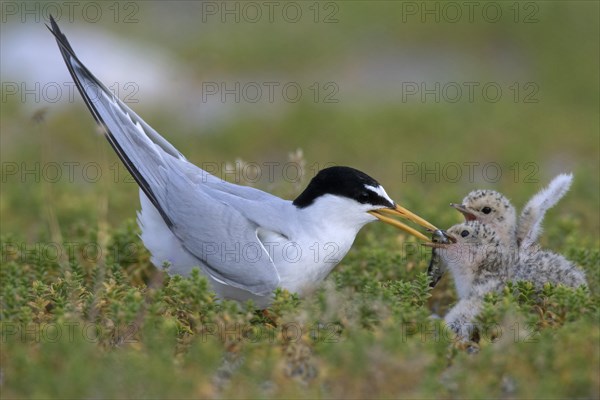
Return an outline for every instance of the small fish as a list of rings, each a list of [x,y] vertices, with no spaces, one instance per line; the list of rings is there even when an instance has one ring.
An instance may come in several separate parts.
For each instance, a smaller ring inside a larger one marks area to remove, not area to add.
[[[430,287],[435,287],[446,271],[446,267],[441,258],[436,248],[432,248],[431,259],[428,267],[427,274],[430,278]],[[440,230],[435,230],[432,235],[432,243],[442,243],[446,244],[450,242],[445,232]]]

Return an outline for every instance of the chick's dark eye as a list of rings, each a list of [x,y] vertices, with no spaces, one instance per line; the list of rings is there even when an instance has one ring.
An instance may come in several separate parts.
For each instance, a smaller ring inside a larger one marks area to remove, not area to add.
[[[465,230],[464,229],[461,233],[461,237],[464,237],[462,238],[469,236],[469,231]]]
[[[493,210],[489,207],[483,207],[481,211],[485,214],[488,214]]]
[[[368,192],[361,192],[359,195],[359,200],[367,202],[365,201],[369,200],[370,196]]]

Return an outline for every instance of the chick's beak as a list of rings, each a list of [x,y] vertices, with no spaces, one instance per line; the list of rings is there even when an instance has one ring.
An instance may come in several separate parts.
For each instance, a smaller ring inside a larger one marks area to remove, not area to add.
[[[458,211],[462,213],[465,218],[466,221],[475,220],[476,216],[472,213],[463,205],[454,203],[450,203],[450,206],[454,208]]]
[[[430,231],[437,231],[436,227],[427,221],[406,209],[396,204],[393,208],[385,208],[369,211],[370,214],[382,221],[398,228],[425,241],[430,241],[430,239],[422,233],[411,227],[386,215],[389,215],[407,219],[425,228]]]

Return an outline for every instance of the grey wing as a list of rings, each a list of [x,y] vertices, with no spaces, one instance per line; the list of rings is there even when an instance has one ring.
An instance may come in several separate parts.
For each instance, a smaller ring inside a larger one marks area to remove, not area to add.
[[[179,152],[106,88],[78,59],[66,38],[59,29],[55,21],[51,19],[51,32],[54,34],[66,64],[88,108],[98,123],[104,127],[108,141],[133,177],[169,227],[188,251],[207,264],[211,275],[227,284],[261,295],[270,293],[279,283],[279,275],[268,254],[256,236],[257,225],[241,215],[235,208],[220,200],[219,190],[240,196],[247,194],[261,201],[277,198],[261,191],[226,183],[190,163]],[[227,250],[238,246],[260,250],[259,254],[239,258],[239,262],[213,253],[212,246],[217,243]],[[250,256],[253,262],[247,263]]]
[[[173,224],[171,229],[186,250],[202,261],[207,266],[209,274],[218,281],[260,295],[268,295],[278,286],[280,278],[269,254],[257,236],[258,225],[244,216],[232,206],[219,200],[213,194],[211,190],[204,190],[191,182],[183,172],[170,166],[160,170],[165,185],[164,190],[158,193],[159,200]]]
[[[531,198],[524,208],[520,216],[517,227],[517,242],[521,248],[525,248],[529,247],[537,241],[542,231],[542,222],[546,212],[558,202],[568,191],[571,185],[573,178],[573,174],[560,174],[550,182],[550,184]]]

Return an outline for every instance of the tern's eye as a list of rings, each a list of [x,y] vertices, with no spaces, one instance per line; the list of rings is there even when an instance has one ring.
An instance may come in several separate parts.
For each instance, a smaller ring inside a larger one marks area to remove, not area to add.
[[[370,196],[368,192],[364,191],[359,193],[359,199],[361,202],[365,202],[369,200]]]
[[[469,231],[467,230],[463,230],[461,233],[461,237],[464,237],[462,238],[469,236]]]
[[[487,207],[482,208],[481,211],[485,214],[489,214],[492,210],[491,208],[486,206]]]

